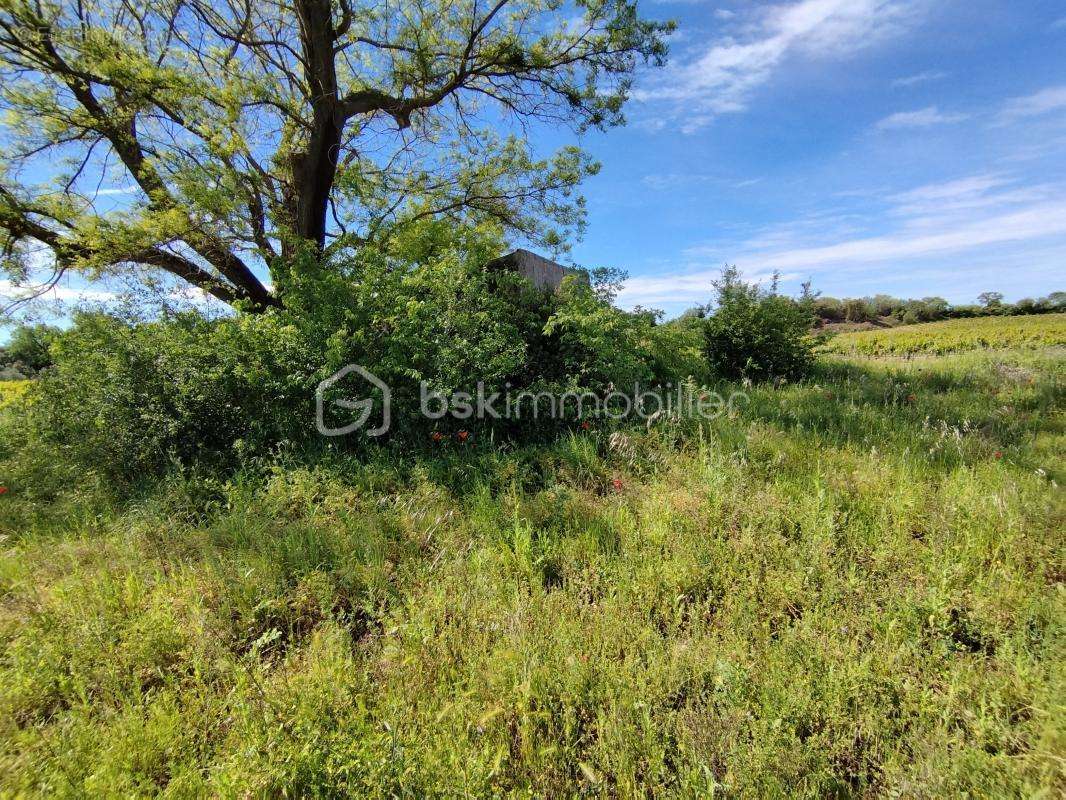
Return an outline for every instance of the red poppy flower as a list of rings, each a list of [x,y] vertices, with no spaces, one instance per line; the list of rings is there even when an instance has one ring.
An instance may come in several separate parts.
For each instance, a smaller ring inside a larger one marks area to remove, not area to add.
[[[4,486],[0,486],[0,495],[6,494],[9,490],[8,491],[8,487]]]
[[[614,478],[611,482],[612,487],[616,492],[620,492],[623,488],[623,482],[618,478]]]
[[[1003,455],[1004,454],[1000,451],[995,451],[993,455],[995,459],[1001,459]]]
[[[590,423],[586,420],[581,423],[581,429],[587,431],[591,428],[591,427]]]
[[[432,440],[435,442],[440,442],[444,436],[438,431],[434,431],[431,435]]]
[[[466,442],[469,436],[469,432],[465,430],[462,430],[457,433],[457,437],[460,442]]]
[[[908,394],[906,398],[907,402],[910,403],[914,403],[916,400],[916,396],[913,394]]]

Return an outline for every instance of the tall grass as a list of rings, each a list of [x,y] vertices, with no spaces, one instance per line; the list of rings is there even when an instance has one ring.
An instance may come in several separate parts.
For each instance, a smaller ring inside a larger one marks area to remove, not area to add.
[[[1051,796],[1065,791],[1064,635],[1062,360],[1053,354],[975,354],[910,364],[830,363],[811,381],[751,389],[741,412],[707,424],[577,433],[549,446],[505,452],[478,445],[428,457],[260,466],[226,478],[185,473],[132,502],[12,446],[0,453],[11,491],[0,498],[0,795],[186,796],[783,796]]]

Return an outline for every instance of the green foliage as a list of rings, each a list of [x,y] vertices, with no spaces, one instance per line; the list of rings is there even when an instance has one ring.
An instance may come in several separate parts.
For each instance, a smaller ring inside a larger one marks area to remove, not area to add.
[[[938,354],[993,348],[1037,348],[1066,344],[1066,313],[1039,317],[1023,316],[948,320],[940,322],[881,330],[852,332],[838,335],[831,340],[828,348],[836,352],[869,355],[897,355]]]
[[[654,318],[646,314],[627,314],[616,309],[589,285],[573,277],[568,277],[561,288],[558,306],[543,328],[549,336],[558,336],[563,373],[575,381],[574,388],[605,386],[612,383],[627,388],[638,382],[647,384],[652,376],[647,347]]]
[[[648,356],[653,375],[653,383],[659,385],[670,384],[677,385],[679,381],[690,380],[697,384],[704,384],[712,379],[703,350],[704,340],[703,326],[700,320],[690,318],[675,320],[655,326],[650,330],[650,351]]]
[[[850,299],[843,302],[842,309],[844,315],[844,319],[849,322],[864,322],[870,319],[871,316],[870,309],[867,303],[859,299]]]
[[[190,312],[162,322],[133,325],[104,315],[82,314],[54,346],[56,365],[37,382],[32,418],[40,437],[57,443],[66,458],[80,464],[96,464],[108,475],[133,478],[162,472],[173,461],[201,460],[217,464],[231,461],[240,442],[269,443],[281,442],[307,424],[299,402],[307,375],[299,367],[316,359],[294,328],[275,316],[226,318],[212,322]]]
[[[31,384],[30,380],[8,380],[0,382],[0,410],[15,402],[27,392]]]
[[[576,796],[751,797],[1050,797],[1062,785],[1064,601],[1061,585],[1061,355],[976,353],[913,364],[858,361],[826,365],[808,381],[752,386],[747,404],[686,438],[669,429],[586,432],[527,449],[471,448],[460,456],[343,458],[309,467],[285,461],[228,478],[182,473],[117,509],[64,472],[55,473],[57,500],[42,505],[19,461],[60,457],[50,451],[0,449],[0,468],[11,491],[0,497],[0,792],[13,796],[484,797]]]
[[[776,280],[768,290],[744,282],[735,267],[727,267],[715,285],[718,306],[704,323],[704,351],[712,372],[720,376],[733,379],[742,377],[754,380],[764,380],[777,377],[795,378],[804,375],[813,363],[813,341],[809,335],[813,317],[809,304],[797,302],[777,293]]]
[[[1000,308],[1003,304],[1003,294],[995,291],[986,291],[977,296],[979,301],[985,308],[992,310]]]
[[[933,297],[906,300],[880,294],[870,298],[847,298],[843,300],[827,297],[812,298],[816,318],[824,323],[843,322],[861,322],[881,320],[890,324],[894,321],[910,324],[956,318],[967,318],[990,315],[1024,315],[1062,312],[1066,307],[1066,294],[1057,291],[1038,299],[1024,298],[1013,305],[1002,303],[1002,294],[995,292],[987,292],[980,295],[981,305],[953,305],[943,298]]]
[[[18,372],[26,377],[31,377],[52,364],[52,357],[49,351],[50,347],[60,332],[58,328],[44,324],[33,324],[29,325],[18,325],[12,330],[7,344],[0,348],[0,366]]]
[[[565,249],[584,227],[585,209],[577,187],[599,167],[574,145],[540,156],[524,135],[531,123],[577,132],[619,125],[638,65],[663,65],[672,23],[642,19],[631,0],[580,1],[563,14],[557,1],[522,0],[486,5],[464,0],[306,2],[220,9],[206,0],[140,2],[136,12],[107,0],[3,0],[0,4],[0,100],[4,113],[0,168],[0,272],[21,283],[33,278],[35,254],[46,247],[63,271],[79,271],[89,278],[120,271],[140,279],[188,282],[229,305],[260,311],[280,304],[283,283],[269,272],[307,245],[336,257],[323,263],[342,266],[366,242],[380,244],[395,232],[431,219],[455,225],[493,224],[554,250]],[[105,194],[117,189],[129,195],[116,205]]]
[[[829,322],[840,322],[845,320],[845,313],[842,301],[831,297],[817,297],[814,301],[813,307],[817,318]]]
[[[277,449],[365,447],[365,436],[326,441],[315,428],[315,391],[319,383],[348,364],[360,364],[391,388],[391,428],[385,444],[426,444],[432,429],[462,428],[503,437],[554,437],[559,431],[550,422],[536,419],[428,420],[420,410],[423,383],[428,392],[498,393],[589,391],[605,394],[611,385],[627,392],[634,386],[702,377],[692,328],[657,325],[654,313],[624,313],[608,303],[602,287],[571,279],[558,294],[538,290],[515,273],[484,269],[499,247],[494,235],[428,221],[419,235],[394,239],[391,254],[364,247],[358,260],[326,265],[307,255],[279,271],[286,307],[259,314],[207,319],[191,312],[137,325],[102,315],[81,315],[53,347],[56,364],[39,382],[31,416],[37,435],[60,446],[69,462],[98,465],[109,476],[127,479],[161,474],[173,463],[223,466],[270,455]],[[327,412],[333,397],[353,396],[351,385],[339,385],[326,397]],[[355,393],[378,399],[378,391],[360,384]]]

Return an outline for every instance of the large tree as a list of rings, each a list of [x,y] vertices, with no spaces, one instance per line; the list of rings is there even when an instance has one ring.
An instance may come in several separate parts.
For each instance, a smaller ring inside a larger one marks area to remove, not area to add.
[[[584,219],[575,187],[595,166],[578,148],[565,147],[546,159],[533,154],[521,129],[532,120],[582,129],[619,124],[632,73],[640,61],[662,62],[666,25],[639,19],[634,3],[623,0],[394,0],[0,0],[0,100],[6,113],[0,155],[0,239],[6,271],[17,280],[46,263],[54,279],[69,269],[95,275],[129,269],[162,271],[229,303],[255,310],[278,304],[277,290],[265,278],[305,249],[324,260],[345,248],[360,247],[417,220],[444,216],[469,221],[491,220],[505,230],[552,245]]]

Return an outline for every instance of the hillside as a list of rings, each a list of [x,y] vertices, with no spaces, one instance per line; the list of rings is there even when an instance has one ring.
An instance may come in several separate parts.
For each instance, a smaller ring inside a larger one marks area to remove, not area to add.
[[[1066,314],[990,317],[949,320],[881,329],[842,333],[832,338],[828,347],[829,351],[865,355],[894,355],[941,354],[983,349],[1022,348],[1027,349],[1066,345]]]

